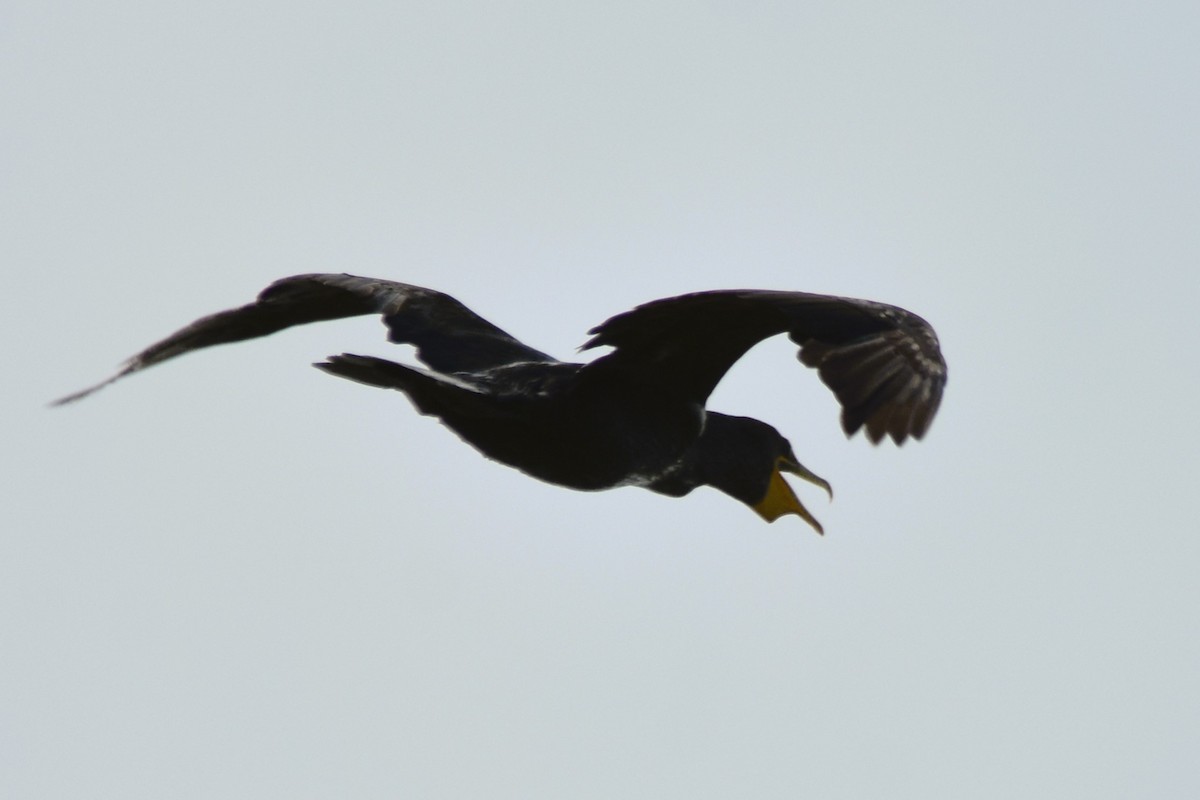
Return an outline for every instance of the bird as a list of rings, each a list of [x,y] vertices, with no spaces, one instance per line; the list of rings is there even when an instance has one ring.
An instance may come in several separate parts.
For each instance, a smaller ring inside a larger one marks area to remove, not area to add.
[[[948,370],[932,325],[912,312],[880,302],[801,292],[753,289],[703,291],[655,300],[616,315],[592,329],[579,351],[612,348],[587,363],[562,361],[526,345],[443,292],[399,282],[344,274],[304,274],[273,281],[252,303],[202,317],[126,360],[112,377],[52,402],[57,406],[73,403],[124,377],[195,350],[262,337],[297,325],[362,315],[380,315],[391,343],[413,346],[419,367],[371,356],[342,353],[312,365],[334,376],[405,394],[419,413],[432,416],[485,456],[548,483],[587,492],[634,485],[670,497],[682,497],[701,486],[710,486],[752,508],[766,523],[795,514],[821,535],[824,528],[802,503],[783,475],[790,474],[832,493],[831,484],[801,464],[788,440],[768,422],[707,409],[708,397],[731,366],[759,341],[784,333],[799,348],[797,359],[816,371],[841,405],[841,427],[848,438],[861,430],[874,445],[889,437],[898,445],[925,435],[940,405]]]

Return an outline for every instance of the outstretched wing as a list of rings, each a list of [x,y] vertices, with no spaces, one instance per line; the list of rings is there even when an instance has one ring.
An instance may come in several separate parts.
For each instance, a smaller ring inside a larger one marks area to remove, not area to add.
[[[583,348],[610,345],[617,349],[593,363],[645,370],[679,387],[697,401],[704,402],[726,371],[755,343],[782,332],[800,346],[799,360],[816,369],[842,405],[842,426],[848,436],[865,426],[868,439],[877,444],[886,434],[899,444],[909,436],[923,437],[939,405],[948,373],[933,328],[918,316],[900,308],[870,301],[804,293],[744,290],[704,292],[651,302],[612,318],[590,331],[593,336]]]
[[[296,325],[361,315],[380,314],[389,330],[389,341],[416,345],[418,358],[440,373],[474,371],[516,362],[553,361],[551,357],[527,346],[482,318],[448,295],[413,285],[341,274],[308,274],[280,279],[263,290],[254,303],[203,317],[129,359],[115,375],[94,386],[55,401],[56,406],[78,400],[123,377],[175,357],[202,348],[261,337]]]

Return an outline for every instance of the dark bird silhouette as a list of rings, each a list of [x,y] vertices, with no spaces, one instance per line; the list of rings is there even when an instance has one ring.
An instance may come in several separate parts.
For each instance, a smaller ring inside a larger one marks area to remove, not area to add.
[[[295,325],[367,314],[381,314],[390,342],[413,345],[427,370],[363,355],[336,354],[315,367],[364,384],[402,391],[421,413],[434,416],[484,455],[547,482],[585,491],[632,485],[679,498],[698,486],[712,486],[749,506],[769,522],[791,513],[823,531],[782,476],[786,471],[831,491],[828,483],[801,465],[789,442],[774,428],[756,419],[727,415],[705,409],[708,397],[727,370],[758,341],[785,332],[799,347],[799,361],[815,369],[842,405],[841,424],[848,437],[862,429],[874,444],[889,436],[898,444],[925,434],[939,406],[948,373],[934,331],[923,319],[903,309],[870,301],[795,292],[744,290],[702,292],[653,301],[614,317],[592,329],[583,350],[610,345],[613,350],[588,363],[563,362],[527,346],[445,294],[413,285],[348,275],[314,274],[284,278],[268,286],[254,303],[201,318],[129,359],[112,378],[54,402],[58,405],[76,401],[129,374],[203,347],[261,337]]]

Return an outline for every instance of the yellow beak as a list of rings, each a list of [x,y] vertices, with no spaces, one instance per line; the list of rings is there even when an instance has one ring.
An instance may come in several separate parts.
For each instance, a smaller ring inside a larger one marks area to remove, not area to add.
[[[832,490],[830,484],[801,465],[785,457],[779,457],[772,473],[766,494],[762,500],[753,506],[754,510],[768,522],[772,522],[780,517],[790,514],[798,515],[812,526],[818,534],[823,535],[823,529],[821,525],[802,504],[783,476],[784,471],[794,474],[809,482],[824,488],[832,500]]]

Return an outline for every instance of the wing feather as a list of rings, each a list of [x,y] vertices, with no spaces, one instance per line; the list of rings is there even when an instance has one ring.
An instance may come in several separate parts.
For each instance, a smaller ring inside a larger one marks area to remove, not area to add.
[[[296,325],[361,315],[380,314],[389,330],[389,341],[415,345],[418,357],[433,369],[442,372],[470,372],[510,363],[555,360],[530,347],[483,319],[449,295],[413,285],[344,274],[307,274],[280,279],[264,289],[253,303],[200,318],[127,360],[116,374],[95,385],[53,402],[59,405],[79,400],[123,377],[184,354],[218,344],[237,342],[265,336]]]
[[[593,335],[583,348],[610,345],[616,349],[595,362],[643,370],[665,384],[681,385],[686,393],[703,403],[731,365],[760,340],[785,332],[799,347],[799,361],[815,369],[842,405],[842,427],[849,436],[866,426],[866,436],[876,444],[888,435],[897,443],[924,436],[938,408],[948,373],[934,329],[919,316],[900,308],[871,301],[804,293],[742,290],[706,292],[654,301],[617,316],[590,331]]]

